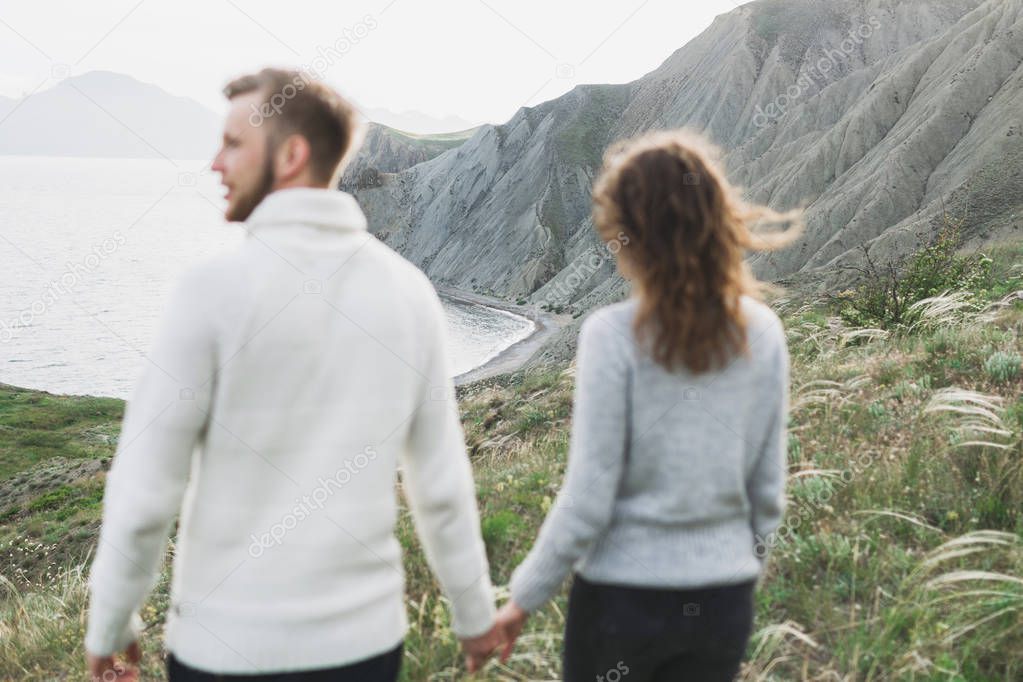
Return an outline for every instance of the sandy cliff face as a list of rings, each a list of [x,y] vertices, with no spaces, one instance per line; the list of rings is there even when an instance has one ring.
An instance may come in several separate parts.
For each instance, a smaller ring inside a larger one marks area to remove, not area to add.
[[[780,209],[806,206],[807,231],[800,243],[784,252],[751,260],[756,273],[771,280],[802,278],[826,287],[844,285],[839,265],[855,260],[863,243],[880,259],[911,252],[935,230],[942,209],[966,218],[966,232],[977,240],[1001,237],[1020,227],[1023,192],[1023,0],[759,0],[718,18],[706,31],[670,57],[659,69],[628,85],[582,86],[555,100],[520,111],[504,125],[482,127],[466,142],[429,160],[380,177],[377,183],[354,190],[370,215],[372,229],[440,283],[586,308],[621,297],[624,285],[614,273],[608,254],[593,240],[588,191],[607,143],[654,128],[689,126],[705,132],[725,150],[729,174],[753,199]]]
[[[381,124],[369,123],[358,153],[346,167],[341,182],[341,188],[351,191],[375,186],[381,182],[380,174],[396,173],[429,160],[450,149],[458,146],[470,137],[475,129],[436,135],[421,135],[400,131]]]
[[[566,253],[589,212],[588,193],[602,150],[609,140],[612,122],[627,104],[631,86],[583,86],[561,98],[532,109],[522,109],[504,126],[483,126],[466,143],[431,160],[385,178],[382,185],[356,192],[370,216],[373,229],[385,240],[423,268],[436,281],[467,288],[477,284],[507,295],[531,294],[567,264]]]
[[[755,271],[771,279],[803,273],[823,275],[824,286],[837,286],[842,278],[835,268],[859,257],[858,246],[866,244],[877,259],[887,259],[916,249],[936,228],[943,210],[966,219],[967,232],[979,239],[1000,237],[1020,226],[1023,182],[1023,139],[1020,135],[1023,106],[1023,3],[1016,0],[989,0],[934,36],[879,55],[844,78],[828,86],[734,148],[728,160],[736,179],[749,187],[752,199],[780,206],[807,204],[807,234],[797,248],[754,260]],[[888,12],[881,6],[870,10],[880,23],[881,46],[888,42],[886,29],[900,39],[902,26],[936,26],[970,3],[926,3],[947,13],[939,16],[904,15],[906,2]]]

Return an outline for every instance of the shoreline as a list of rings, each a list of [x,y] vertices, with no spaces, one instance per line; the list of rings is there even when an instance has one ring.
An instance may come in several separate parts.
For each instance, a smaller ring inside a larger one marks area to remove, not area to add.
[[[527,319],[533,323],[533,329],[528,335],[506,347],[485,363],[453,377],[453,384],[457,387],[511,373],[521,368],[544,343],[573,320],[571,315],[543,311],[537,303],[530,303],[520,306],[507,300],[450,287],[434,285],[441,299],[472,305],[484,306]],[[8,384],[0,380],[0,388],[21,390],[48,394],[55,397],[106,398],[127,402],[127,398],[92,393],[55,393],[51,390]]]
[[[572,321],[571,315],[554,313],[542,310],[537,303],[530,303],[520,306],[503,299],[449,287],[435,285],[440,298],[463,303],[486,306],[529,319],[534,323],[534,330],[526,337],[510,345],[484,364],[454,377],[453,380],[456,387],[491,378],[516,371],[549,339]]]

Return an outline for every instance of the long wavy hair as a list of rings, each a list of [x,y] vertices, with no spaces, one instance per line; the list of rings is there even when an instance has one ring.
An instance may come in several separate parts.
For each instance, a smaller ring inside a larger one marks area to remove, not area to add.
[[[739,298],[745,294],[762,301],[767,290],[780,291],[778,287],[757,280],[745,260],[746,251],[771,251],[789,245],[802,231],[801,211],[780,213],[766,207],[745,203],[738,188],[731,185],[722,170],[719,151],[698,134],[679,130],[652,133],[614,145],[605,154],[603,168],[593,189],[593,218],[598,236],[617,257],[619,272],[631,281],[640,302],[633,329],[638,341],[646,347],[656,362],[671,371],[684,366],[694,374],[724,367],[737,354],[749,355],[745,320]],[[786,230],[764,231],[768,225],[788,225]]]

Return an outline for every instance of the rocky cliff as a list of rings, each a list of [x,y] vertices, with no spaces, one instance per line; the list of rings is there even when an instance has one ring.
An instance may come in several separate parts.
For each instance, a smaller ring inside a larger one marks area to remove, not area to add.
[[[480,127],[467,141],[425,162],[379,176],[378,182],[354,190],[368,211],[373,231],[441,283],[585,309],[621,296],[624,286],[591,233],[589,190],[608,142],[655,128],[688,126],[704,132],[725,150],[729,174],[752,199],[780,209],[805,206],[808,230],[800,242],[784,252],[751,259],[755,271],[764,279],[813,282],[821,288],[845,285],[847,274],[839,266],[857,261],[862,244],[881,260],[914,250],[933,233],[944,211],[965,219],[965,233],[975,240],[1002,238],[1017,231],[1023,221],[1023,0],[758,0],[724,15],[655,71],[630,84],[581,86],[559,98],[518,112],[505,125]]]
[[[475,128],[452,133],[421,135],[402,131],[377,123],[369,123],[358,153],[345,169],[341,182],[341,188],[351,192],[380,184],[380,173],[396,173],[431,159],[448,150],[458,146],[471,137]]]

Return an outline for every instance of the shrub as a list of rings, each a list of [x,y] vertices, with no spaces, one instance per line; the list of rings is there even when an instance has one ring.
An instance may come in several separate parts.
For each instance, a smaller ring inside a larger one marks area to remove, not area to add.
[[[853,289],[842,292],[835,297],[841,318],[848,324],[859,327],[877,327],[888,329],[901,327],[912,321],[914,303],[950,290],[975,291],[989,276],[992,260],[982,254],[959,255],[957,250],[961,243],[961,221],[953,221],[946,216],[944,225],[931,244],[902,262],[890,260],[882,265],[874,261],[865,245],[861,247],[865,258],[866,266],[852,266],[861,276],[861,282]]]
[[[1013,352],[997,351],[988,357],[984,365],[985,371],[990,378],[997,383],[1004,384],[1014,379],[1019,375],[1021,364],[1023,360],[1019,354]]]

